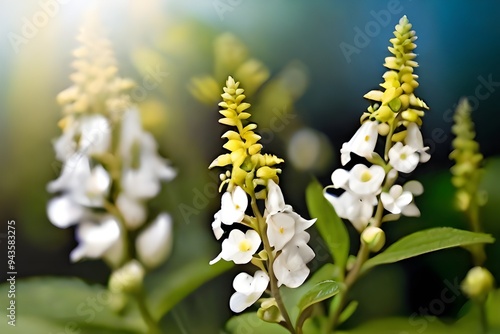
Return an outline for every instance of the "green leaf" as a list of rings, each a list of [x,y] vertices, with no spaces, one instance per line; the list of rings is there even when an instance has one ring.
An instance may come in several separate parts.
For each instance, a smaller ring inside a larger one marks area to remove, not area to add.
[[[112,302],[111,295],[105,287],[98,285],[89,285],[76,278],[35,277],[37,278],[21,279],[16,281],[15,301],[16,309],[16,332],[23,333],[63,333],[68,332],[93,333],[119,333],[128,334],[145,332],[146,328],[133,302],[126,310],[123,315],[119,315],[111,309]],[[7,296],[9,289],[9,284],[1,284],[0,289],[0,296]],[[5,326],[6,321],[0,321],[0,332],[8,333],[13,329]]]
[[[328,249],[334,260],[334,262],[341,270],[341,276],[343,279],[343,275],[349,253],[350,242],[346,226],[336,213],[333,207],[323,195],[323,189],[320,183],[315,178],[308,186],[306,192],[306,199],[309,212],[311,217],[317,218],[315,225],[327,245]]]
[[[390,246],[383,252],[366,261],[361,270],[365,271],[378,265],[392,263],[423,254],[439,250],[460,246],[465,246],[480,243],[493,243],[494,239],[490,234],[478,233],[462,230],[446,227],[441,227],[437,228],[433,228],[413,233],[400,239]]]
[[[260,334],[264,333],[269,334],[289,334],[288,330],[285,329],[278,324],[270,323],[265,322],[258,317],[256,312],[249,312],[233,317],[228,321],[226,325],[226,329],[229,333],[238,334],[242,333],[249,334]]]
[[[151,287],[147,293],[147,299],[156,318],[159,319],[170,310],[179,302],[192,292],[202,285],[202,284],[226,271],[234,265],[231,262],[221,261],[212,266],[208,264],[209,260],[204,258],[189,262],[179,268],[169,272],[165,272],[161,270],[148,278],[144,286]],[[163,268],[168,270],[168,267]]]
[[[298,305],[303,296],[317,284],[321,282],[326,280],[330,280],[334,279],[339,276],[339,270],[336,265],[331,263],[327,263],[314,272],[314,273],[304,284],[297,288],[289,288],[285,286],[280,287],[280,292],[284,303],[288,311],[289,311],[292,322],[297,322],[295,321],[298,317],[300,312]]]
[[[353,300],[347,305],[340,315],[337,324],[338,326],[346,321],[353,315],[357,308],[359,303],[358,302],[358,301]]]
[[[300,311],[296,326],[298,328],[302,328],[303,324],[309,315],[309,311],[314,304],[318,303],[334,296],[341,291],[338,283],[334,281],[330,280],[326,280],[317,284],[302,297],[298,304]]]

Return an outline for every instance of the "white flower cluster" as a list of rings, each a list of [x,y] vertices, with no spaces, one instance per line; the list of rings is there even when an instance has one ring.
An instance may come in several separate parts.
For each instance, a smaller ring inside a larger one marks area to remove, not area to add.
[[[421,133],[416,123],[409,123],[407,127],[404,142],[397,142],[388,150],[388,162],[378,161],[374,158],[378,155],[374,152],[379,133],[379,122],[369,120],[362,124],[350,141],[342,145],[341,152],[341,161],[344,166],[351,160],[351,152],[379,164],[375,164],[369,167],[363,164],[357,164],[349,171],[342,169],[335,170],[331,176],[333,188],[346,190],[339,197],[325,193],[325,197],[330,201],[339,217],[349,220],[358,231],[363,231],[373,216],[373,211],[378,202],[379,197],[385,209],[392,215],[385,220],[397,218],[401,214],[408,216],[419,216],[420,212],[414,203],[414,196],[420,195],[423,191],[422,185],[416,181],[410,181],[403,186],[393,185],[388,189],[384,189],[383,185],[393,184],[399,173],[411,173],[419,163],[423,163],[429,160],[430,156],[426,151],[430,148],[424,147]]]
[[[272,248],[273,257],[272,270],[277,280],[278,287],[282,285],[292,288],[299,287],[306,279],[310,271],[307,265],[315,256],[314,252],[307,244],[310,238],[309,233],[304,231],[314,223],[316,219],[306,220],[296,213],[290,205],[285,204],[284,198],[280,188],[273,180],[269,180],[264,214],[266,239]],[[253,229],[249,229],[245,232],[234,228],[222,243],[222,252],[209,264],[213,264],[222,259],[239,264],[245,264],[250,262],[259,249],[263,241],[259,232]],[[212,227],[215,236],[218,240],[223,236],[224,232],[222,225],[232,225],[237,222],[247,226],[252,218],[245,215],[248,204],[248,196],[241,187],[237,186],[230,192],[224,192],[221,201],[221,208],[214,216]],[[241,273],[234,278],[233,286],[236,291],[231,298],[230,303],[231,311],[240,312],[249,307],[259,299],[268,286],[270,279],[269,274],[262,270],[258,270],[253,277],[246,273]]]
[[[71,261],[78,261],[84,258],[103,258],[113,264],[119,264],[123,259],[124,245],[121,237],[125,230],[136,230],[143,226],[147,218],[146,201],[156,196],[160,189],[160,181],[173,179],[175,172],[157,153],[157,145],[152,135],[144,131],[141,126],[138,111],[132,107],[124,113],[119,131],[117,156],[113,156],[112,145],[113,129],[107,118],[99,114],[82,115],[75,117],[71,123],[66,125],[64,132],[54,143],[56,155],[64,164],[59,178],[48,184],[48,191],[60,194],[48,203],[48,217],[56,227],[66,228],[77,223],[76,234],[79,244],[70,254]],[[171,246],[172,222],[168,214],[162,213],[139,233],[135,243],[138,258],[146,266],[153,267],[161,263],[169,253]],[[114,202],[117,211],[109,210],[108,204]],[[113,166],[119,160],[119,166]],[[115,180],[116,175],[121,176]]]

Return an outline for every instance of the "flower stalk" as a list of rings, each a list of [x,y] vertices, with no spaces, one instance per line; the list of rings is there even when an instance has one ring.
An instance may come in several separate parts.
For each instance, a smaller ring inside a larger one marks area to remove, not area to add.
[[[281,170],[275,166],[284,161],[274,155],[260,153],[263,147],[259,142],[261,137],[254,132],[258,125],[248,122],[250,104],[243,102],[246,97],[243,90],[233,78],[228,77],[222,96],[223,100],[220,104],[222,117],[218,122],[236,128],[221,135],[228,140],[223,147],[230,152],[218,156],[208,167],[225,167],[226,171],[220,174],[221,184],[218,191],[224,192],[221,198],[221,208],[214,216],[212,227],[216,239],[220,239],[225,233],[223,225],[241,225],[247,232],[234,228],[222,243],[222,251],[210,264],[215,263],[221,259],[239,264],[252,263],[258,268],[253,277],[244,272],[237,275],[232,283],[236,291],[230,299],[230,309],[238,314],[258,301],[265,292],[269,292],[270,298],[261,299],[261,307],[257,314],[262,320],[280,324],[293,334],[300,330],[294,326],[280,294],[280,286],[284,285],[291,288],[297,288],[304,282],[310,272],[306,264],[314,258],[315,254],[307,244],[310,235],[306,231],[316,220],[306,220],[293,211],[292,207],[286,204],[278,183]],[[264,211],[259,207],[259,201],[263,201]],[[247,214],[249,201],[252,214]]]
[[[417,38],[406,16],[403,16],[396,26],[389,50],[393,55],[386,58],[384,66],[388,69],[383,76],[384,82],[380,85],[384,90],[371,90],[364,97],[372,102],[361,118],[362,125],[349,142],[343,144],[341,151],[342,166],[348,164],[353,153],[365,159],[373,165],[368,167],[363,164],[356,164],[350,171],[338,169],[332,173],[332,184],[325,189],[341,189],[345,191],[339,196],[324,192],[325,197],[330,201],[339,217],[349,220],[360,234],[361,244],[354,262],[348,271],[339,294],[332,301],[327,321],[323,327],[323,333],[331,333],[337,326],[351,288],[363,273],[363,265],[369,258],[371,253],[376,253],[384,246],[385,236],[382,227],[383,222],[398,219],[401,215],[410,216],[419,216],[420,212],[414,202],[414,198],[423,192],[422,185],[416,181],[410,181],[403,185],[398,184],[398,175],[411,173],[419,164],[429,161],[428,147],[424,147],[420,129],[427,105],[415,95],[415,90],[418,86],[418,76],[414,74],[414,69],[418,66],[413,51],[416,47],[414,42]],[[380,156],[376,151],[377,142],[381,137],[386,139]]]

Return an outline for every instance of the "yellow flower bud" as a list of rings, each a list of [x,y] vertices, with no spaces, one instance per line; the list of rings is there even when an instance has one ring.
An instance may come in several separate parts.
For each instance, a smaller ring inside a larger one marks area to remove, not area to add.
[[[368,226],[362,233],[361,236],[361,240],[368,246],[369,250],[373,252],[377,252],[384,246],[385,242],[385,234],[383,230],[377,227],[372,226]]]
[[[256,175],[258,178],[267,179],[271,179],[276,177],[277,175],[281,170],[279,169],[273,168],[266,166],[261,166],[257,171]]]
[[[470,298],[474,300],[481,301],[485,299],[490,291],[492,291],[494,286],[494,279],[491,273],[487,269],[482,267],[477,266],[471,269],[470,269],[465,278],[461,284],[462,291]]]
[[[275,298],[267,298],[262,301],[261,306],[258,310],[257,313],[258,317],[262,320],[266,322],[273,323],[279,323],[284,320],[283,316],[282,316]]]

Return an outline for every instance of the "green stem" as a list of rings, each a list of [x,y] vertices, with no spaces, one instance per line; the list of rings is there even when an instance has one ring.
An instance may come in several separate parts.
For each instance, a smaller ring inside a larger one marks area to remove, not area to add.
[[[476,197],[476,192],[471,195],[472,199],[469,208],[467,209],[466,214],[468,218],[471,231],[480,233],[482,230],[479,218],[479,207],[476,200],[474,198]],[[484,247],[484,244],[477,244],[469,246],[469,249],[472,255],[473,262],[475,266],[482,266],[486,259],[486,255]]]
[[[161,331],[157,323],[154,319],[146,305],[145,299],[143,291],[140,292],[134,295],[137,302],[142,317],[148,328],[148,333],[151,334],[161,334]]]
[[[251,198],[251,206],[254,214],[257,219],[258,232],[261,236],[265,250],[268,255],[268,272],[270,279],[271,295],[276,301],[281,314],[284,319],[284,325],[292,334],[296,334],[293,324],[287,311],[280,294],[276,278],[274,274],[273,267],[274,259],[273,252],[268,239],[266,231],[265,222],[263,218],[257,205],[255,194],[254,194],[253,189],[250,194]]]
[[[488,329],[489,329],[486,310],[485,303],[486,303],[486,299],[485,297],[483,301],[478,303],[479,310],[480,314],[480,321],[481,329],[481,333],[486,334],[488,333]]]

